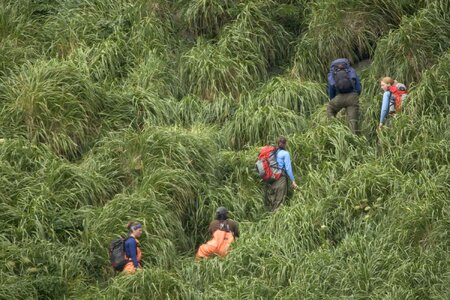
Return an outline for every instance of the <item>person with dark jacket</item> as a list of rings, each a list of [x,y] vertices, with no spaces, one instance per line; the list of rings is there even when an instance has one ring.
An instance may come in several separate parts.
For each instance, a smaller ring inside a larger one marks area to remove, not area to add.
[[[346,108],[347,112],[347,116],[352,132],[357,134],[359,131],[358,125],[359,117],[359,96],[361,92],[361,85],[360,80],[354,69],[350,65],[349,59],[341,58],[332,62],[328,76],[328,92],[330,101],[327,107],[327,114],[329,118],[335,118],[337,114],[341,109]]]

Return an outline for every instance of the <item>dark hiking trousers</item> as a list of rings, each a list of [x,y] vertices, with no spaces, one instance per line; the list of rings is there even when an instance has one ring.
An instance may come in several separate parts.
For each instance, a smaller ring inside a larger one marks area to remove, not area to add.
[[[285,198],[286,198],[287,192],[287,178],[284,174],[280,179],[272,183],[267,185],[267,189],[266,191],[267,195],[268,205],[271,211],[275,210],[283,203]]]
[[[351,131],[355,134],[359,132],[358,124],[359,118],[359,98],[356,92],[351,93],[339,94],[330,101],[327,107],[327,114],[329,118],[335,118],[337,113],[342,109],[346,108],[347,112],[347,116]]]

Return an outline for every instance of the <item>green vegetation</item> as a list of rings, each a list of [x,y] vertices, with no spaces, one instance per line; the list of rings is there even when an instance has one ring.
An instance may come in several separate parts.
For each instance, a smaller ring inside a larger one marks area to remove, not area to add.
[[[0,299],[423,299],[450,299],[450,166],[450,5],[448,1],[238,0],[124,0],[42,1],[8,0],[0,2],[0,228]],[[327,71],[330,60],[347,56],[353,63],[370,62],[362,71],[362,135],[352,135],[342,114],[335,122],[328,122],[325,112]],[[259,148],[282,134],[287,136],[300,191],[293,192],[286,204],[274,213],[266,212],[261,183],[253,170]],[[226,206],[241,225],[242,234],[227,258],[193,262],[197,246],[208,238],[207,226],[218,206]],[[138,220],[144,224],[142,243],[144,270],[131,276],[113,276],[106,249],[113,238],[125,234],[128,220]],[[381,101],[379,78],[390,75],[412,88],[404,111],[383,131],[376,131]]]

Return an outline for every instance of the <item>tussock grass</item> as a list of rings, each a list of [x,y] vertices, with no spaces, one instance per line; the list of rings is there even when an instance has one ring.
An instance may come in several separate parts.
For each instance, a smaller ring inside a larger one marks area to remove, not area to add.
[[[87,65],[89,69],[91,77],[93,81],[102,83],[109,82],[126,77],[126,68],[129,63],[129,53],[127,53],[125,40],[121,37],[113,38],[104,41],[100,44],[98,44],[93,48],[88,49],[87,54]]]
[[[255,97],[259,100],[261,106],[267,105],[274,106],[281,106],[307,116],[317,109],[317,106],[321,104],[327,100],[327,96],[325,90],[325,86],[314,82],[303,81],[282,77],[273,77],[267,84],[262,87]]]
[[[187,239],[180,222],[174,213],[164,201],[163,199],[155,194],[147,193],[145,196],[137,194],[131,195],[119,195],[107,203],[103,208],[96,210],[91,210],[86,217],[85,226],[82,239],[86,244],[97,256],[97,264],[102,267],[104,274],[111,272],[106,262],[105,250],[112,239],[117,238],[119,234],[123,235],[127,234],[126,228],[127,220],[132,219],[140,220],[145,228],[144,234],[140,240],[143,253],[160,253],[160,255],[152,256],[148,256],[144,260],[144,264],[164,267],[169,268],[175,264],[178,250],[186,250],[187,246]]]
[[[413,82],[417,82],[421,78],[423,71],[429,68],[436,63],[441,55],[446,52],[450,44],[450,34],[449,27],[450,21],[448,16],[450,9],[448,2],[444,1],[433,1],[415,15],[403,19],[398,29],[392,31],[377,43],[377,48],[374,54],[374,60],[370,72],[371,78],[377,80],[385,76],[389,76],[409,85]]]
[[[225,23],[231,19],[233,12],[236,8],[238,1],[228,0],[223,1],[213,0],[196,0],[192,1],[181,1],[181,12],[183,21],[187,24],[189,31],[196,35],[205,35],[213,37],[217,35]]]
[[[242,91],[248,89],[253,83],[252,72],[245,65],[241,65],[239,61],[228,53],[217,46],[199,39],[194,47],[188,51],[181,57],[180,68],[180,77],[186,91],[210,100],[221,93],[230,93],[235,97],[239,97]],[[250,65],[254,62],[250,62]]]
[[[249,103],[243,104],[238,108],[232,120],[229,120],[224,126],[224,135],[230,146],[235,149],[242,149],[248,146],[258,143],[271,143],[280,135],[288,135],[296,132],[300,132],[306,128],[306,121],[292,111],[281,106],[259,106],[250,98]]]
[[[181,78],[188,92],[193,93],[207,99],[213,99],[222,92],[226,94],[230,93],[237,99],[243,91],[255,86],[254,81],[260,79],[265,79],[268,75],[268,68],[277,61],[286,57],[288,53],[289,34],[285,31],[283,27],[277,24],[264,13],[264,5],[253,3],[239,5],[240,11],[235,20],[224,27],[218,38],[217,44],[205,42],[204,39],[198,38],[195,46],[183,55],[180,68]]]
[[[450,51],[446,51],[448,52],[442,55],[436,65],[431,69],[425,72],[421,81],[413,91],[411,92],[409,100],[405,107],[408,111],[413,112],[414,115],[427,115],[430,119],[434,115],[444,114],[450,110],[450,94],[449,89],[450,83],[449,81]]]
[[[2,108],[0,121],[5,135],[10,136],[22,135],[34,143],[47,143],[56,153],[70,157],[74,157],[85,149],[98,132],[94,125],[98,123],[98,113],[102,108],[102,93],[84,74],[77,70],[73,64],[60,62],[56,60],[40,61],[33,64],[27,63],[9,77],[2,80],[2,91],[0,96],[4,104]]]
[[[32,29],[36,24],[32,17],[33,10],[32,5],[23,3],[22,1],[3,1],[0,5],[0,36],[2,40],[8,37],[15,38],[24,37],[25,32]]]
[[[148,93],[156,94],[162,97],[175,97],[179,94],[180,84],[173,69],[171,67],[166,56],[158,54],[156,51],[150,51],[144,55],[142,59],[137,60],[135,66],[128,71],[125,86],[131,86],[135,89],[146,91]]]
[[[0,46],[0,76],[7,76],[11,73],[13,69],[25,63],[29,60],[36,59],[39,55],[33,46],[20,46],[21,42],[17,39],[5,38]]]
[[[420,5],[419,3],[412,4],[404,2],[390,3],[383,1],[343,1],[339,0],[331,1],[326,0],[311,4],[312,10],[308,17],[309,23],[307,32],[301,38],[297,44],[292,74],[303,78],[323,81],[328,70],[329,63],[338,57],[347,57],[353,64],[373,54],[376,42],[381,35],[389,30],[390,25],[398,23],[403,15]]]
[[[208,104],[208,102],[204,101],[197,97],[192,95],[187,96],[182,98],[177,104],[177,109],[181,122],[186,125],[190,125],[196,122],[200,122],[204,120],[202,116],[203,112]]]
[[[213,102],[202,99],[192,95],[188,95],[182,98],[177,104],[177,110],[179,118],[182,124],[189,126],[199,123],[214,125],[223,125],[228,119],[232,118],[238,106],[238,104],[231,95],[219,94]]]
[[[270,66],[274,65],[277,61],[286,57],[289,53],[289,44],[290,36],[283,27],[272,20],[267,12],[274,8],[269,0],[268,4],[264,2],[259,3],[253,2],[245,3],[240,6],[240,12],[237,16],[235,21],[224,28],[220,36],[219,43],[219,47],[226,49],[233,57],[238,56],[241,63],[243,62],[251,68],[251,72],[256,74],[260,78],[264,78],[266,65]],[[259,62],[254,68],[251,63],[252,59]]]
[[[232,118],[238,106],[238,104],[231,95],[221,94],[216,97],[214,101],[207,105],[204,109],[202,114],[202,118],[208,122],[215,124],[223,125],[226,121]]]
[[[145,0],[33,1],[3,1],[0,5],[0,201],[0,299],[68,298],[81,299],[137,298],[176,299],[297,299],[355,298],[360,299],[449,299],[449,182],[448,52],[448,5],[446,1],[347,1],[337,0],[191,1]],[[334,121],[327,120],[324,82],[329,62],[338,56],[348,56],[354,63],[367,58],[374,63],[360,74],[363,81],[363,136],[352,135],[342,114]],[[259,148],[281,135],[286,135],[299,190],[290,192],[283,206],[273,213],[265,209],[263,185],[254,169]],[[128,220],[142,221],[145,233],[141,238],[144,270],[133,275],[113,277],[106,250],[112,239],[125,234]],[[227,257],[195,262],[193,257],[199,245],[209,239],[208,226],[218,206],[226,206],[240,225],[241,234]],[[383,130],[375,131],[379,111],[378,76],[389,75],[409,85],[410,94],[404,110]]]
[[[303,78],[318,80],[325,78],[328,65],[333,59],[340,57],[346,57],[352,62],[357,62],[359,58],[370,54],[373,50],[372,44],[376,40],[378,32],[381,32],[387,29],[387,25],[373,12],[363,11],[358,8],[355,12],[355,7],[351,8],[354,4],[342,6],[343,1],[321,1],[313,5],[311,14],[307,33],[303,36],[297,45],[296,50],[295,61],[292,73]]]

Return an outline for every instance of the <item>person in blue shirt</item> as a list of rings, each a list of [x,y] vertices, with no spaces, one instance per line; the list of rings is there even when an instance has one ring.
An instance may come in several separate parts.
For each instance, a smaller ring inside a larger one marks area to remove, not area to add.
[[[276,210],[284,201],[287,194],[288,183],[288,179],[292,182],[291,184],[294,189],[298,189],[293,173],[290,155],[288,151],[286,151],[287,141],[286,137],[279,137],[277,140],[277,146],[278,148],[276,154],[277,163],[279,169],[283,170],[282,176],[276,181],[270,184],[268,184],[266,192],[267,192],[268,203],[272,211]]]
[[[133,273],[143,267],[141,264],[142,254],[140,248],[138,239],[142,234],[142,224],[135,222],[129,222],[127,226],[129,232],[129,236],[125,242],[125,252],[127,257],[130,261],[124,267],[123,271],[127,273]]]
[[[383,91],[382,104],[380,114],[379,128],[381,129],[385,123],[389,113],[389,109],[391,93],[388,88],[394,84],[394,79],[393,81],[390,77],[386,77],[381,80],[380,85],[380,86]]]
[[[383,91],[382,102],[380,113],[380,118],[378,128],[381,129],[388,123],[391,118],[395,117],[396,113],[400,111],[402,104],[407,93],[407,89],[405,85],[396,81],[390,77],[384,77],[380,82],[380,86]],[[400,98],[399,100],[397,96]]]

